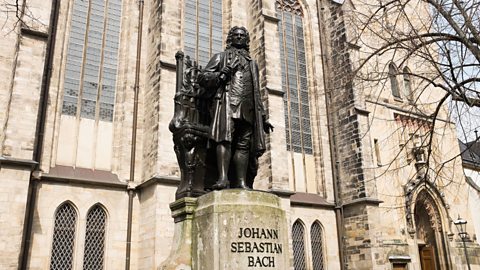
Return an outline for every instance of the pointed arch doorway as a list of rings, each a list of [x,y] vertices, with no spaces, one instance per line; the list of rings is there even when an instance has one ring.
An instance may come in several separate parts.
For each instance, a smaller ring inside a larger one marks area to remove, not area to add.
[[[421,266],[421,270],[440,270],[447,269],[445,242],[444,241],[441,215],[437,206],[437,205],[433,199],[427,192],[423,191],[417,197],[415,204],[414,215],[416,235]]]

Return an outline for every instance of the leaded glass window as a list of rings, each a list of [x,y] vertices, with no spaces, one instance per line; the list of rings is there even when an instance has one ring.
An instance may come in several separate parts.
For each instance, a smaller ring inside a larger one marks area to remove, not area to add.
[[[278,26],[280,43],[280,53],[282,77],[282,88],[284,92],[285,121],[286,131],[287,150],[307,154],[312,154],[312,138],[310,112],[309,98],[307,76],[306,61],[305,44],[303,28],[303,12],[297,1],[283,1],[277,0],[276,5],[277,17],[279,20]]]
[[[313,269],[318,270],[323,270],[324,268],[323,244],[322,238],[323,239],[321,224],[320,226],[319,222],[315,222],[312,224],[311,231],[312,258],[313,264]]]
[[[76,231],[77,215],[76,211],[70,203],[65,203],[58,208],[55,215],[54,228],[50,268],[52,270],[65,270],[72,269],[73,263],[73,257],[75,234]]]
[[[222,51],[222,0],[185,0],[185,4],[184,39],[184,48],[185,54],[195,58],[201,66],[205,66],[213,54]]]
[[[85,244],[84,255],[83,270],[94,270],[103,269],[104,261],[105,239],[105,233],[107,217],[106,213],[100,205],[96,205],[87,213],[86,227]]]
[[[294,258],[294,269],[297,270],[305,270],[307,269],[306,265],[305,246],[305,232],[303,224],[299,221],[298,220],[293,224],[292,231],[293,252]]]
[[[121,10],[121,0],[92,0],[88,1],[82,0],[75,0],[73,6],[70,34],[67,51],[62,114],[111,122],[113,118],[119,42]]]
[[[397,78],[398,72],[397,67],[392,63],[390,63],[389,66],[389,76],[391,87],[392,95],[397,98],[401,98],[398,82]]]

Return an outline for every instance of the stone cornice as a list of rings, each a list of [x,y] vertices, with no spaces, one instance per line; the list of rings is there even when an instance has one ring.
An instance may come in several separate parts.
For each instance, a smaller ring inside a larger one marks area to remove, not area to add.
[[[0,156],[0,167],[2,167],[4,165],[16,167],[26,167],[32,170],[38,165],[38,162],[34,161],[35,160],[23,159],[14,158],[10,157]]]
[[[369,197],[363,197],[365,198],[361,198],[353,200],[343,204],[343,207],[349,207],[354,205],[361,204],[372,205],[377,206],[381,203],[383,203],[383,201],[375,198]]]
[[[377,105],[387,107],[385,108],[391,109],[400,113],[402,113],[410,117],[414,117],[422,120],[431,121],[432,119],[425,115],[404,109],[389,103],[383,102],[367,99],[366,102]],[[455,124],[451,121],[449,121],[445,119],[437,118],[436,119],[437,121],[446,122],[444,123]]]
[[[58,166],[50,168],[49,173],[40,174],[38,178],[41,181],[61,183],[83,185],[93,186],[100,187],[106,187],[124,189],[128,188],[128,184],[119,180],[117,175],[114,174],[109,171],[97,170],[86,169],[82,168],[76,168],[65,166]]]
[[[275,16],[269,14],[264,10],[263,9],[262,14],[263,16],[266,21],[269,21],[275,23],[277,23],[281,20],[279,19]]]
[[[283,198],[287,197],[287,198],[293,195],[294,193],[295,195],[295,192],[288,190],[273,189],[269,189],[268,192],[272,193],[280,197],[285,197]]]
[[[176,64],[160,60],[160,63],[161,67],[166,69],[173,70],[175,71],[176,69]]]
[[[269,95],[270,94],[277,96],[283,97],[285,93],[285,92],[281,90],[268,87],[266,87],[266,89]]]
[[[164,184],[170,186],[178,186],[180,183],[180,178],[175,176],[154,176],[140,184],[136,187],[137,190],[141,190],[155,184]]]
[[[32,29],[24,27],[21,27],[21,34],[24,36],[28,36],[39,39],[47,40],[49,36],[49,34],[45,32]]]
[[[59,183],[70,184],[83,185],[97,187],[107,187],[121,189],[125,189],[126,191],[127,185],[128,187],[127,183],[120,182],[116,183],[108,182],[104,182],[92,179],[69,178],[46,174],[44,174],[40,177],[40,181],[45,182],[50,182]]]
[[[332,211],[335,207],[335,203],[329,202],[319,195],[315,194],[298,192],[296,193],[290,197],[290,202],[292,206],[307,206],[317,208],[321,208],[332,209]]]

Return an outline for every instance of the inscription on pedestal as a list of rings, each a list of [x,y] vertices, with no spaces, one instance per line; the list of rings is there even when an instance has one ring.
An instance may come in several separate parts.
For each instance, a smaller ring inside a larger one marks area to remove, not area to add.
[[[270,193],[254,191],[247,191],[240,189],[228,189],[230,190],[215,191],[198,198],[198,207],[195,212],[193,222],[193,231],[195,236],[193,240],[193,264],[192,270],[234,270],[277,269],[281,270],[289,269],[287,218],[280,206],[280,198]]]
[[[278,229],[260,228],[256,227],[246,228],[240,227],[237,237],[237,241],[232,242],[230,246],[230,251],[233,253],[244,253],[248,254],[247,257],[248,263],[247,267],[275,268],[276,254],[283,254],[283,247],[282,243],[277,243],[279,236]]]

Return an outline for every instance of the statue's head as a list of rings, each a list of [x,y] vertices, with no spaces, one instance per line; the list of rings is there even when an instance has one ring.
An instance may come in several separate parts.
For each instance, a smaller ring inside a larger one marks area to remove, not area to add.
[[[249,51],[249,47],[250,39],[249,33],[245,27],[234,26],[229,30],[226,41],[226,48],[228,49],[232,47],[238,48],[238,49],[242,48],[247,50],[248,51]]]

